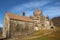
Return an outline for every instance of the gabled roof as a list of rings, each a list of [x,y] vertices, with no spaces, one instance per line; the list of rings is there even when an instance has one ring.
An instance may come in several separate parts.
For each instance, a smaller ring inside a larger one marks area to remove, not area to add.
[[[7,16],[8,15],[10,19],[14,19],[23,21],[28,22],[33,22],[33,20],[28,17],[24,16],[16,15],[18,14],[13,14],[9,12],[6,12]]]

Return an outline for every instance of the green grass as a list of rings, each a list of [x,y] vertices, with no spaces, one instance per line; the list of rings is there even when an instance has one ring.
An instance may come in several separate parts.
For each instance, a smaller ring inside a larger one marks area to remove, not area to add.
[[[48,37],[45,36],[43,37],[36,38],[32,39],[28,39],[31,40],[60,40],[60,38]]]
[[[35,37],[37,38],[32,38],[30,39],[28,36],[28,39],[24,39],[24,37],[16,39],[17,40],[21,40],[21,39],[25,40],[60,40],[60,32],[56,31],[58,32],[52,32],[51,34],[40,37],[37,37],[35,36],[39,36],[45,33],[47,33],[51,31],[49,30],[38,30],[40,31],[36,31],[32,34],[31,35],[33,36],[29,36],[31,37]],[[14,38],[14,40],[15,40],[15,39]]]
[[[45,33],[47,33],[51,31],[49,30],[37,30],[39,31],[35,31],[32,35],[32,36],[36,36],[43,35]]]
[[[53,32],[52,34],[41,37],[30,39],[28,40],[60,40],[60,32]]]

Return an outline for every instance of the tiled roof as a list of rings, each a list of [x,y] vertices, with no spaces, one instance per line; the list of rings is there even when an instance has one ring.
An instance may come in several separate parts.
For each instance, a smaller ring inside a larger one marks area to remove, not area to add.
[[[10,19],[14,19],[24,21],[29,22],[33,22],[33,20],[28,17],[24,16],[16,15],[18,14],[13,14],[9,12],[6,12],[7,16],[8,15]]]

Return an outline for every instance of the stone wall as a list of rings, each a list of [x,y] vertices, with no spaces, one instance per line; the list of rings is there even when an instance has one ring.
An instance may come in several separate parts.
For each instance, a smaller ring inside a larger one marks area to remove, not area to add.
[[[41,11],[39,9],[35,11],[34,14],[34,25],[35,29],[39,28],[37,29],[40,30],[44,27],[44,19],[45,19]]]
[[[9,35],[9,24],[10,26],[9,22],[10,20],[7,14],[6,14],[4,19],[3,28],[3,32],[2,36],[4,37],[8,37]]]
[[[34,20],[33,18],[34,22],[34,29],[37,30],[44,30],[49,29],[49,30],[53,29],[54,26],[50,20],[48,16],[46,18],[41,11],[42,10],[37,9],[34,13]]]
[[[15,20],[10,20],[10,36],[13,37],[17,37],[23,35],[28,35],[33,32],[34,29],[33,24],[33,23],[21,21]]]

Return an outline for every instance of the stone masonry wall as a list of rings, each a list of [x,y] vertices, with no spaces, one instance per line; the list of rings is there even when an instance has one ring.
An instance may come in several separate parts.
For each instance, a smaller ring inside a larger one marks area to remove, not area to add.
[[[2,36],[4,37],[8,37],[9,35],[9,24],[10,26],[9,21],[10,20],[7,14],[6,14],[4,19],[3,28],[3,32]]]
[[[33,28],[33,23],[21,21],[15,20],[10,20],[10,36],[13,37],[17,37],[21,35],[27,35],[33,32],[34,26]]]

